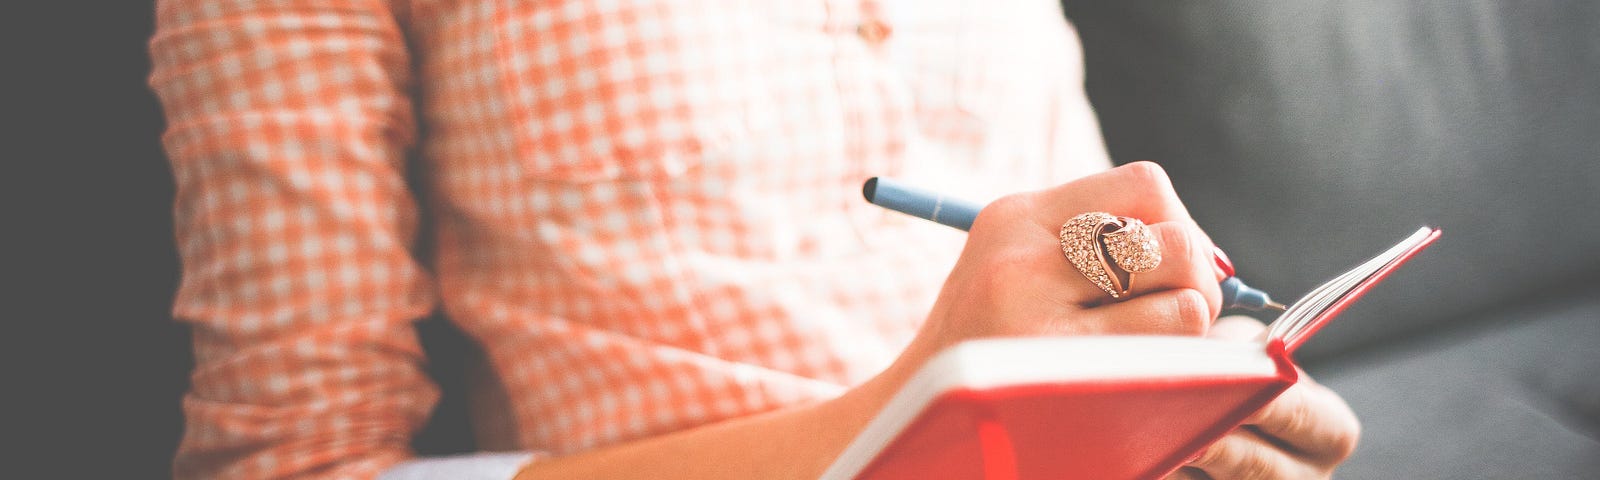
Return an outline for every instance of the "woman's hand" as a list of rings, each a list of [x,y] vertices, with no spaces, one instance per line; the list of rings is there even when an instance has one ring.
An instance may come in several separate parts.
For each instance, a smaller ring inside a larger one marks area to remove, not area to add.
[[[964,251],[945,283],[922,331],[896,364],[902,370],[913,370],[935,352],[964,340],[982,337],[1093,334],[1149,334],[1202,335],[1220,309],[1219,272],[1214,265],[1212,243],[1193,221],[1177,197],[1163,169],[1151,162],[1133,163],[1049,189],[1007,196],[982,209],[971,229]],[[1131,297],[1116,303],[1069,264],[1058,245],[1060,225],[1081,213],[1099,211],[1141,219],[1151,228],[1161,246],[1162,261],[1156,269],[1133,278]]]
[[[1329,479],[1334,469],[1354,451],[1359,437],[1360,425],[1350,408],[1335,392],[1314,382],[1301,371],[1300,381],[1266,407],[1247,420],[1244,425],[1216,442],[1186,466],[1169,476],[1167,480],[1232,479]],[[1255,338],[1264,328],[1260,323],[1247,317],[1226,317],[1218,322],[1210,336],[1222,338]]]
[[[816,478],[927,358],[942,348],[969,338],[1053,334],[1202,334],[1220,307],[1219,273],[1213,266],[1211,243],[1189,217],[1159,166],[1137,162],[1052,189],[1007,197],[988,206],[978,216],[964,250],[917,338],[889,370],[833,399],[730,420],[603,449],[532,463],[522,473],[522,478]],[[1059,226],[1077,214],[1100,211],[1146,220],[1162,245],[1162,265],[1134,279],[1131,298],[1116,303],[1076,271],[1062,254],[1058,242]]]

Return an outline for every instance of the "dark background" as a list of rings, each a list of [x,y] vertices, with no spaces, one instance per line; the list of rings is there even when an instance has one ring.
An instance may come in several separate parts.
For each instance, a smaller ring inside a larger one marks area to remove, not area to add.
[[[91,473],[123,478],[170,478],[169,461],[181,433],[180,401],[191,360],[187,332],[168,314],[178,278],[170,212],[174,186],[158,138],[164,127],[159,105],[143,81],[150,68],[145,47],[152,29],[152,1],[16,2],[5,7],[9,33],[4,92],[7,202],[6,242],[7,304],[12,306],[5,341],[11,380],[5,383],[8,447],[6,478],[88,478]]]
[[[7,399],[0,431],[23,453],[0,472],[2,478],[171,478],[171,459],[183,432],[181,401],[193,362],[188,329],[169,316],[180,268],[173,238],[171,209],[175,186],[159,140],[165,126],[160,105],[145,81],[150,69],[147,44],[153,30],[154,0],[30,2],[5,7],[7,17],[23,25],[8,31],[3,111],[6,119],[4,131],[6,218],[5,302],[13,307],[4,338],[8,381],[0,385]],[[420,454],[447,454],[473,450],[461,385],[468,341],[438,316],[419,323],[433,376],[445,391],[432,419],[412,444]]]

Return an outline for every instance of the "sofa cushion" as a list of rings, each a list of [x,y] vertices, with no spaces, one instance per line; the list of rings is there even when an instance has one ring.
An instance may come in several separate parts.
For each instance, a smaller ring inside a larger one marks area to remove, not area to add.
[[[1288,0],[1277,2],[1209,1],[1191,2],[1064,2],[1085,43],[1088,91],[1100,117],[1110,151],[1119,162],[1152,159],[1166,166],[1195,216],[1235,260],[1242,278],[1287,300],[1380,250],[1420,225],[1432,223],[1446,230],[1441,242],[1318,335],[1301,353],[1317,356],[1521,300],[1524,296],[1597,275],[1600,261],[1600,4],[1581,0],[1517,2],[1478,0],[1426,2]]]
[[[1391,344],[1307,366],[1312,376],[1344,395],[1364,424],[1363,438],[1356,454],[1341,468],[1339,478],[1524,478],[1592,478],[1600,468],[1600,359],[1594,344],[1600,337],[1600,285],[1583,298],[1573,298],[1520,311],[1487,315],[1505,321],[1475,323],[1416,341]]]

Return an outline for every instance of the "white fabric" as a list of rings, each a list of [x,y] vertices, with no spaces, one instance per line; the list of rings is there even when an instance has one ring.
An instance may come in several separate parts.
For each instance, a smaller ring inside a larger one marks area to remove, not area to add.
[[[508,480],[514,477],[518,471],[532,459],[533,454],[524,452],[512,452],[508,453],[481,453],[442,457],[428,457],[415,459],[398,464],[379,475],[379,480],[426,480],[439,479],[462,480]]]

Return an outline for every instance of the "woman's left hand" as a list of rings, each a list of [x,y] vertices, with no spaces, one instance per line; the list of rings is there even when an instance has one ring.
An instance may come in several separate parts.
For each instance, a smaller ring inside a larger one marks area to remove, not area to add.
[[[1337,393],[1312,381],[1302,370],[1299,382],[1228,435],[1214,443],[1184,467],[1168,476],[1168,480],[1211,479],[1329,479],[1336,467],[1354,452],[1359,436],[1360,425],[1352,410]],[[1264,327],[1249,317],[1224,317],[1213,326],[1208,336],[1227,338],[1255,338]]]

